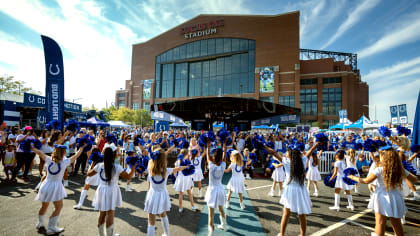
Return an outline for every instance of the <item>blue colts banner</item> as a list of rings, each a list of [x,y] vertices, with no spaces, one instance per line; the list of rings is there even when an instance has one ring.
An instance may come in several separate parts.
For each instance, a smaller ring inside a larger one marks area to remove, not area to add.
[[[398,107],[396,106],[390,106],[391,120],[391,124],[397,124],[398,122]]]
[[[408,123],[408,119],[407,112],[406,104],[400,104],[402,105],[398,105],[398,109],[400,122],[402,124],[406,124]]]
[[[53,120],[58,120],[63,128],[64,120],[64,76],[63,59],[61,50],[58,44],[52,39],[43,35],[41,35],[44,50],[46,70],[46,88],[45,92],[46,96],[46,122]]]

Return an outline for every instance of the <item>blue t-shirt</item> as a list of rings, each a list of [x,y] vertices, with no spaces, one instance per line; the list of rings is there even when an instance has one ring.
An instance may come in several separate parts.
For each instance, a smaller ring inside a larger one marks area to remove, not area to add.
[[[351,149],[355,150],[357,149],[357,145],[355,141],[354,140],[351,142],[346,141],[342,143],[341,147],[347,149]]]
[[[360,173],[360,170],[361,172],[363,166],[369,166],[369,162],[365,159],[363,161],[359,161],[359,159],[357,159],[356,162],[356,166]]]

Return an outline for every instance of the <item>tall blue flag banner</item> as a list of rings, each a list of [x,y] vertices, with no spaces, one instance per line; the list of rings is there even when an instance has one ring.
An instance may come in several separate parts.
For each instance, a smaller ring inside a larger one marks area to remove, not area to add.
[[[420,91],[419,91],[417,104],[416,108],[414,121],[413,126],[412,145],[417,144],[415,145],[420,145]]]
[[[400,123],[403,124],[407,124],[408,122],[408,118],[407,113],[406,104],[400,104],[402,105],[398,105],[399,117]]]
[[[41,34],[44,50],[46,70],[46,88],[45,92],[46,98],[46,122],[53,120],[58,120],[63,128],[64,120],[64,76],[63,59],[61,50],[58,44],[52,39]]]
[[[391,120],[391,124],[397,124],[398,122],[398,107],[396,106],[390,106]]]

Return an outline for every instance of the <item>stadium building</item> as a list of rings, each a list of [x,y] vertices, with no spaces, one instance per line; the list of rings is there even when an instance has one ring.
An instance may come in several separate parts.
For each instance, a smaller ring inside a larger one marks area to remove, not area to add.
[[[200,15],[143,43],[133,45],[131,79],[126,81],[124,89],[116,90],[115,103],[117,107],[129,107],[135,109],[149,109],[152,105],[199,98],[224,97],[236,97],[252,99],[293,107],[300,108],[300,117],[301,123],[325,127],[339,122],[338,110],[347,109],[349,119],[355,121],[363,114],[369,114],[368,109],[365,105],[369,104],[368,85],[361,81],[360,73],[357,67],[357,54],[305,49],[300,49],[299,26],[299,11],[277,15]]]

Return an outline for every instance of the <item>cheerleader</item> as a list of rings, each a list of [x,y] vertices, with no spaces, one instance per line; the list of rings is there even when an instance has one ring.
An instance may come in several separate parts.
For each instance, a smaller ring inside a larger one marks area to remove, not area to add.
[[[274,156],[275,160],[281,162],[277,164],[273,162],[272,165],[275,168],[271,177],[273,180],[273,185],[268,195],[273,197],[276,185],[277,184],[279,185],[279,189],[278,196],[281,196],[283,188],[283,183],[285,179],[285,174],[283,166],[283,163],[275,157]],[[280,158],[282,158],[282,154],[283,153],[279,152],[277,153]]]
[[[318,166],[322,153],[322,149],[317,156],[315,152],[316,147],[317,149],[318,143],[311,147],[307,154],[308,162],[307,167],[308,165],[308,170],[306,176],[308,180],[308,184],[307,188],[309,193],[310,193],[311,184],[313,184],[315,189],[313,196],[318,197],[319,195],[317,182],[321,180],[321,176],[319,170],[318,171]]]
[[[244,176],[242,172],[243,162],[243,158],[241,154],[236,150],[233,150],[230,158],[231,162],[230,166],[223,172],[227,173],[231,171],[232,171],[232,176],[228,183],[227,188],[229,190],[226,203],[225,204],[226,209],[230,208],[229,207],[229,203],[232,193],[232,192],[237,193],[238,193],[240,201],[240,208],[245,210],[245,206],[243,202],[243,193],[245,190],[244,180]]]
[[[348,149],[347,151],[347,155],[345,155],[346,167],[347,168],[353,168],[357,170],[358,170],[356,166],[356,153],[354,149]],[[355,184],[354,187],[355,193],[359,193],[357,184]],[[360,155],[359,153],[359,157],[361,154],[362,156],[364,151],[362,151]],[[357,175],[355,176],[360,176],[358,175]]]
[[[116,208],[122,206],[122,201],[121,192],[118,184],[119,176],[127,180],[131,178],[136,170],[134,164],[128,174],[119,164],[115,164],[116,152],[111,148],[104,148],[104,162],[96,164],[95,166],[91,165],[87,175],[91,177],[98,174],[99,178],[99,185],[96,191],[92,204],[95,210],[99,210],[98,227],[99,236],[105,236],[105,221],[106,223],[106,235],[113,235],[114,212]]]
[[[192,187],[194,187],[195,182],[196,183],[198,187],[198,192],[200,199],[202,196],[202,187],[201,182],[204,178],[201,166],[203,158],[203,157],[198,154],[200,154],[198,150],[197,149],[193,149],[190,151],[191,157],[191,159],[195,169],[194,170],[194,174],[192,175],[193,185]]]
[[[334,196],[335,198],[335,202],[334,206],[328,208],[331,210],[334,210],[339,211],[340,207],[339,205],[340,203],[340,192],[342,188],[345,192],[347,196],[349,206],[348,204],[347,208],[353,211],[354,207],[352,197],[350,191],[353,187],[351,185],[347,185],[343,180],[344,174],[343,172],[345,168],[344,157],[344,150],[339,150],[336,154],[335,156],[334,169],[333,175],[331,176],[330,181],[331,181],[336,177],[337,177],[335,185],[335,192]]]
[[[165,212],[170,211],[171,203],[169,198],[169,194],[166,188],[166,185],[168,177],[173,172],[181,171],[187,168],[189,166],[185,166],[174,168],[167,168],[167,153],[169,152],[165,152],[160,148],[156,149],[151,155],[151,160],[149,161],[148,168],[149,173],[148,177],[149,187],[146,197],[144,211],[148,213],[148,222],[147,235],[151,236],[155,235],[155,227],[156,215],[160,216],[165,236],[169,236],[169,223],[167,213]]]
[[[407,210],[406,206],[405,206],[403,197],[400,191],[402,187],[402,182],[405,178],[414,183],[417,181],[417,177],[405,170],[402,165],[397,152],[390,146],[387,146],[380,148],[380,166],[374,169],[374,171],[365,178],[362,178],[354,176],[347,176],[351,179],[360,183],[367,184],[371,183],[377,179],[376,189],[369,203],[368,208],[373,209],[375,213],[375,218],[376,222],[375,227],[375,231],[376,235],[381,236],[385,234],[385,227],[388,219],[390,219],[391,224],[394,231],[395,235],[404,235],[404,234],[400,218],[403,217]]]
[[[371,173],[372,174],[376,167],[378,167],[379,163],[379,155],[378,153],[374,153],[374,155],[371,151],[369,154],[371,158],[371,162],[368,173],[368,177]],[[377,184],[377,180],[374,180],[374,181],[368,184],[368,188],[370,192],[370,197],[372,197],[374,192],[375,192]],[[370,201],[370,198],[366,200],[369,201]]]
[[[97,186],[99,183],[99,177],[96,173],[96,175],[86,177],[84,187],[81,193],[78,204],[73,206],[73,208],[78,210],[81,209],[82,206],[85,199],[87,195],[87,191],[89,190],[90,186]],[[91,155],[97,155],[94,153],[100,153],[100,149],[99,148],[96,148],[92,149]],[[93,160],[89,167],[94,167],[97,163],[94,161]]]
[[[33,152],[37,154],[40,158],[44,160],[47,167],[47,173],[45,181],[43,181],[35,200],[40,200],[42,204],[38,214],[38,221],[36,225],[36,229],[44,228],[44,217],[50,203],[53,202],[55,209],[49,219],[47,231],[46,230],[47,235],[53,235],[64,231],[64,228],[58,228],[58,221],[60,212],[63,206],[63,198],[67,197],[62,181],[64,173],[67,167],[79,157],[83,151],[84,147],[80,148],[78,152],[73,156],[69,158],[66,158],[66,146],[62,145],[57,145],[51,156],[51,157],[45,155],[44,153],[37,149],[32,147]]]
[[[281,224],[281,231],[279,235],[285,235],[286,229],[291,213],[292,212],[296,212],[299,216],[300,229],[301,235],[305,235],[306,231],[306,215],[311,213],[311,207],[312,205],[308,191],[304,184],[305,178],[305,168],[306,158],[302,158],[302,154],[300,150],[294,148],[289,152],[289,156],[285,158],[282,158],[278,155],[272,149],[265,147],[267,151],[275,155],[280,161],[281,159],[284,166],[286,177],[286,185],[284,191],[280,200],[280,202],[284,207],[282,219]]]
[[[192,175],[186,176],[181,172],[176,172],[178,173],[174,186],[175,190],[179,192],[179,213],[183,213],[183,208],[182,204],[183,200],[183,192],[187,192],[191,205],[191,207],[192,211],[196,211],[197,209],[194,205],[194,201],[193,196],[191,192],[191,190],[194,184],[193,185]],[[184,160],[188,160],[189,158],[187,149],[182,149],[181,152],[184,155],[183,158],[179,158],[175,164],[175,166],[179,167],[183,159]]]
[[[209,213],[208,224],[208,236],[214,236],[214,216],[216,206],[220,212],[220,220],[221,224],[217,227],[226,231],[228,231],[227,217],[224,211],[223,206],[226,201],[225,191],[222,183],[222,179],[226,165],[225,161],[226,145],[225,145],[223,151],[221,148],[217,148],[210,154],[211,141],[208,141],[206,151],[207,157],[207,161],[209,165],[209,184],[205,196],[205,200],[208,206]]]
[[[131,178],[126,179],[127,181],[127,182],[125,190],[127,192],[132,192],[133,190],[130,185],[131,181]],[[132,150],[130,150],[126,152],[129,158],[130,157],[134,157],[136,156],[136,152]],[[130,170],[132,166],[130,168],[129,164],[125,171],[127,172],[130,171]]]

